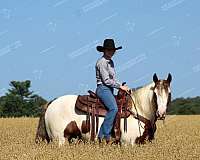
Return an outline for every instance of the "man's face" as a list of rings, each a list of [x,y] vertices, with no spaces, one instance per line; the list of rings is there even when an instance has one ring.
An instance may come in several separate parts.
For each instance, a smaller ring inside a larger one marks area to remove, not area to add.
[[[113,49],[105,49],[104,54],[110,59],[111,59],[115,52],[115,50]]]

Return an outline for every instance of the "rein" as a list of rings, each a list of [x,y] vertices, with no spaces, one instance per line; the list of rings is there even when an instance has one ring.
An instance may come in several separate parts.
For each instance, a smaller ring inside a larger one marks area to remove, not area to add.
[[[132,101],[134,105],[134,107],[136,111],[136,116],[135,113],[133,111],[128,108],[128,111],[132,114],[134,118],[138,119],[138,128],[140,136],[141,137],[142,136],[141,133],[140,125],[142,127],[139,119],[139,115],[134,101],[132,97],[129,92],[125,92],[128,93],[126,94],[130,96]]]

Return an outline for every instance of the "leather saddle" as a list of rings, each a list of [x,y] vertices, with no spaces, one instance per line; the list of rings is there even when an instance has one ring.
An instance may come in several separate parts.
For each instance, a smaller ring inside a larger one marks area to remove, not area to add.
[[[91,139],[93,142],[95,138],[95,134],[97,134],[98,130],[99,116],[101,117],[105,117],[105,116],[108,111],[108,109],[100,99],[93,91],[89,90],[88,91],[89,95],[78,95],[75,106],[75,111],[79,110],[79,115],[81,111],[81,113],[86,115],[86,121],[83,122],[82,129],[85,133],[89,132],[91,126]],[[121,118],[124,118],[124,130],[126,133],[127,129],[127,119],[130,115],[132,113],[128,110],[131,108],[131,101],[130,96],[127,95],[124,91],[120,90],[119,92],[118,90],[118,95],[114,95],[115,98],[117,103],[118,109],[118,111],[115,118],[113,127],[111,133],[115,139],[115,142],[119,144],[121,136],[120,124]],[[91,118],[91,123],[90,120],[90,116]],[[96,127],[96,132],[95,129],[95,125]],[[96,121],[95,123],[95,119],[96,117]]]
[[[93,114],[103,117],[105,117],[106,113],[107,113],[108,109],[104,104],[93,91],[89,90],[88,91],[89,95],[78,95],[78,97],[75,106],[76,109],[84,113],[92,115],[92,105],[95,109],[94,110],[95,113]],[[118,96],[119,95],[114,95],[115,98],[119,109],[120,104],[121,106],[122,104],[121,117],[122,118],[128,118],[130,116],[130,112],[126,109],[129,109],[131,105],[131,101],[128,95],[127,97],[126,95],[125,100],[123,103],[123,98]]]

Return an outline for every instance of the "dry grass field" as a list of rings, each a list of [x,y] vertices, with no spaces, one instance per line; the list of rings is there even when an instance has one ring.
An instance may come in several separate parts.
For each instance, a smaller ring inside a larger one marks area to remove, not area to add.
[[[200,116],[167,116],[164,126],[162,122],[158,122],[157,125],[156,139],[152,142],[144,145],[131,147],[132,146],[123,146],[121,147],[112,145],[111,147],[106,145],[100,146],[97,144],[85,144],[81,143],[78,145],[69,145],[67,142],[64,147],[58,148],[57,142],[54,142],[48,145],[44,143],[37,145],[34,141],[36,129],[37,128],[38,118],[10,118],[0,119],[0,160],[13,159],[18,159],[22,160],[26,159],[36,159],[41,160],[46,159],[50,160],[51,159],[98,159],[100,160],[107,159],[111,160],[116,159],[121,159],[125,160],[132,159],[137,159],[141,160],[144,159],[148,160],[153,159],[188,159],[186,160],[195,159],[200,159]]]

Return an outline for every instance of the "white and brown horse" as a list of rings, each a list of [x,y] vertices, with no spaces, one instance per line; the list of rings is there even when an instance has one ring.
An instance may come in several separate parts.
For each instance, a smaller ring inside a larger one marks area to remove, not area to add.
[[[46,105],[40,117],[36,137],[36,144],[40,139],[44,140],[46,139],[48,143],[54,139],[58,139],[60,146],[64,144],[66,139],[77,138],[86,140],[90,140],[90,132],[84,133],[81,131],[83,130],[82,125],[86,117],[85,115],[80,115],[75,112],[75,106],[78,95],[65,95],[55,99],[47,104]],[[156,130],[156,126],[155,123],[158,118],[162,119],[165,117],[167,108],[171,99],[171,92],[170,85],[172,78],[171,74],[168,74],[167,80],[159,80],[156,74],[154,74],[152,82],[142,87],[136,89],[132,89],[131,95],[132,99],[132,106],[131,111],[139,115],[150,122],[153,127],[153,135],[148,139],[150,140],[154,138],[154,134]],[[122,144],[135,144],[139,138],[146,139],[145,134],[148,134],[148,131],[145,131],[146,127],[144,122],[137,119],[133,116],[129,116],[127,119],[128,128],[127,126],[127,132],[123,132],[124,124],[125,123],[121,123],[121,140]],[[103,123],[104,117],[99,117],[99,127]]]

